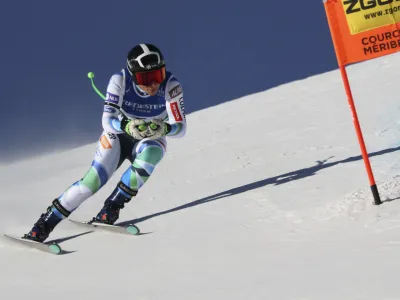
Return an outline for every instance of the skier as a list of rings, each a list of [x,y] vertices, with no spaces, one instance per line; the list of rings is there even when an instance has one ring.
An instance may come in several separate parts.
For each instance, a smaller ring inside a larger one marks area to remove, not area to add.
[[[111,77],[108,85],[102,120],[102,125],[104,130],[99,139],[93,161],[90,168],[84,177],[70,186],[57,198],[52,203],[40,217],[28,234],[24,234],[23,238],[39,242],[45,241],[56,226],[86,200],[102,188],[114,173],[127,158],[131,163],[130,167],[125,171],[116,187],[104,203],[103,207],[96,216],[89,222],[96,223],[114,224],[119,217],[120,209],[134,197],[149,178],[166,152],[166,137],[177,138],[183,137],[186,132],[186,121],[184,112],[183,91],[180,83],[175,76],[166,70],[164,58],[160,50],[152,44],[140,44],[133,47],[128,53],[126,67]]]

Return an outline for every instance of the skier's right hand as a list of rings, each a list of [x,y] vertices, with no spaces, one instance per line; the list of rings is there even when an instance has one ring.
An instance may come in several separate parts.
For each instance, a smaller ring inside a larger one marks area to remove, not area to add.
[[[129,135],[133,137],[133,138],[137,140],[141,140],[147,136],[147,126],[145,121],[141,119],[129,119],[125,117],[121,120],[121,129]]]

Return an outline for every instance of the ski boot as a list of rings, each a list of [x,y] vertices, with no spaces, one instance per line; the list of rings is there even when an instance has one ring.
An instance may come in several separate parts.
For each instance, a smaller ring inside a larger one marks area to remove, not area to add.
[[[46,213],[42,214],[29,233],[24,235],[23,238],[31,240],[38,242],[43,242],[47,239],[49,235],[60,221],[69,216],[70,212],[69,212],[64,208],[60,204],[58,199],[55,199],[52,203],[52,205],[48,207]]]
[[[128,203],[131,199],[131,198],[137,194],[137,191],[132,190],[124,184],[121,181],[108,198],[105,200],[103,208],[100,211],[89,223],[91,224],[94,222],[107,224],[112,225],[118,220],[120,211],[124,207],[125,203]]]

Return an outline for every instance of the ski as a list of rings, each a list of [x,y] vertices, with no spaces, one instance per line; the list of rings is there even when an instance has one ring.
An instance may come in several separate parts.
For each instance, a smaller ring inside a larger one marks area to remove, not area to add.
[[[34,241],[17,236],[6,234],[3,235],[5,236],[14,242],[19,244],[45,252],[58,255],[62,253],[62,250],[58,243],[43,243]]]
[[[140,231],[140,230],[136,225],[130,224],[125,226],[111,225],[102,223],[98,223],[96,222],[90,223],[85,221],[81,221],[70,219],[68,220],[79,226],[92,229],[98,229],[117,233],[133,235],[139,235]]]

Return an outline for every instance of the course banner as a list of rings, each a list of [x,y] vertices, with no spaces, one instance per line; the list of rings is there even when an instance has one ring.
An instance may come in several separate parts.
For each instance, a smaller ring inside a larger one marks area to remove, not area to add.
[[[340,65],[344,65],[367,60],[394,53],[400,50],[400,0],[324,0],[324,4],[333,41],[338,60]]]
[[[400,22],[400,0],[344,0],[342,2],[350,32],[351,34],[355,34],[373,29]]]

